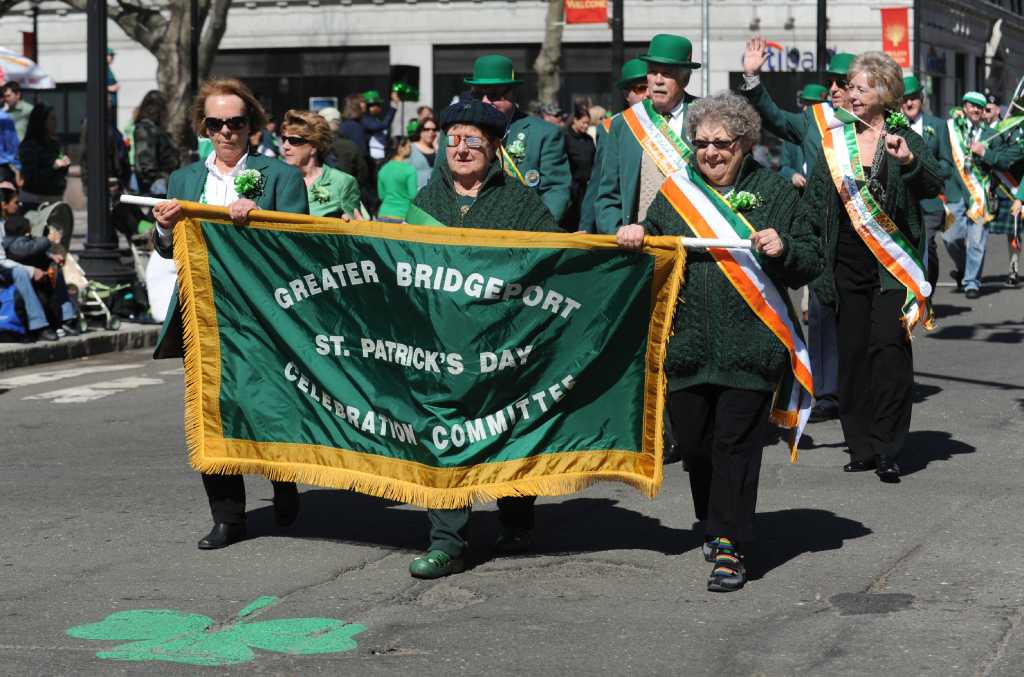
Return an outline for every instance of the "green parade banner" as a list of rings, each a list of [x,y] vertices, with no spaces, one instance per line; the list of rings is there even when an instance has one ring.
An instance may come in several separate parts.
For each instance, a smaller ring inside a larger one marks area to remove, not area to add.
[[[273,212],[252,211],[248,226],[232,225],[225,209],[182,201],[187,218],[175,228],[175,251],[185,338],[185,426],[192,467],[207,473],[258,473],[267,477],[345,489],[433,508],[452,508],[506,496],[567,494],[604,479],[625,482],[654,497],[662,482],[663,422],[666,382],[662,367],[686,256],[678,238],[649,238],[641,252],[618,249],[613,237],[352,222]]]

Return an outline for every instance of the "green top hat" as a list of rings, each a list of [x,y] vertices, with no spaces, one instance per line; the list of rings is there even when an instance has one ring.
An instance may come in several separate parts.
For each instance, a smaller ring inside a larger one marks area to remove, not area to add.
[[[672,65],[690,69],[699,69],[702,65],[691,61],[692,51],[691,42],[685,37],[668,34],[659,34],[654,36],[649,45],[648,52],[639,58],[645,62]]]
[[[502,55],[493,54],[479,57],[474,62],[472,77],[463,79],[465,83],[472,86],[509,85],[521,85],[522,81],[516,79],[513,63],[509,58]]]
[[[828,98],[828,89],[822,85],[814,84],[809,84],[804,87],[799,96],[800,100],[804,102],[815,103],[826,101]]]
[[[852,63],[856,55],[849,53],[836,53],[830,60],[826,70],[828,74],[835,75],[846,76]]]
[[[368,105],[377,104],[381,104],[383,101],[381,94],[376,90],[368,90],[362,93],[363,98],[364,102]]]
[[[968,91],[963,95],[962,100],[963,103],[971,103],[982,108],[986,107],[988,102],[984,94],[976,91]]]
[[[908,97],[922,93],[922,87],[918,78],[914,75],[910,75],[903,78],[904,90],[903,97]]]
[[[629,89],[634,82],[642,79],[646,81],[647,69],[647,63],[640,58],[627,61],[623,66],[621,70],[621,77],[617,83],[617,87],[622,90]]]

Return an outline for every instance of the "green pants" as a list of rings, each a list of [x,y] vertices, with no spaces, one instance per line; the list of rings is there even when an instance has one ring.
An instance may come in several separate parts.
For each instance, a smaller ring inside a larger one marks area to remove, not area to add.
[[[461,557],[465,551],[471,514],[471,507],[456,509],[428,509],[428,518],[430,522],[430,543],[429,550],[441,550],[453,557]],[[533,529],[534,517],[533,507],[536,497],[523,497],[505,498],[497,500],[500,523],[507,528]]]

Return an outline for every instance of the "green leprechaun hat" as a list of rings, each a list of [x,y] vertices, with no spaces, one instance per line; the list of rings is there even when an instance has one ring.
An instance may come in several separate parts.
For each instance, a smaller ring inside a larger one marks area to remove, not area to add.
[[[465,84],[473,86],[509,85],[521,85],[522,81],[516,79],[513,63],[509,58],[502,55],[493,54],[479,57],[474,61],[473,72],[472,76],[464,79]]]
[[[828,74],[846,77],[850,66],[855,58],[855,55],[851,53],[836,53],[829,61],[826,71]]]
[[[922,87],[918,78],[914,75],[910,75],[903,78],[904,90],[903,97],[908,97],[922,93]]]
[[[646,80],[647,70],[647,63],[640,58],[627,61],[623,66],[621,70],[621,76],[617,83],[617,87],[622,90],[629,89],[634,82],[641,80]]]
[[[381,104],[383,100],[381,94],[376,90],[368,90],[363,93],[363,98],[364,102],[368,105],[377,104]]]
[[[984,94],[976,91],[968,91],[963,95],[962,100],[963,103],[971,103],[981,108],[985,108],[988,102]]]
[[[699,69],[702,65],[691,61],[692,51],[691,42],[685,37],[668,34],[659,34],[654,36],[649,45],[648,52],[640,57],[644,62],[671,65],[691,69]]]
[[[814,84],[805,85],[799,96],[801,101],[811,103],[817,103],[826,101],[828,98],[828,89],[822,85]]]

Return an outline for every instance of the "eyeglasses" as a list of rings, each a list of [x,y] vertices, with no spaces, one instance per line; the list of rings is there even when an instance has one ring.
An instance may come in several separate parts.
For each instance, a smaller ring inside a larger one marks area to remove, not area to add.
[[[290,145],[295,147],[304,145],[310,142],[309,140],[299,136],[283,136],[281,141],[286,142]]]
[[[483,147],[483,138],[478,136],[458,135],[448,135],[448,145],[453,148],[457,147],[464,141],[467,148],[477,150]]]
[[[648,85],[645,83],[639,83],[631,86],[630,91],[635,94],[642,94],[648,92]]]
[[[827,84],[830,86],[833,84],[840,89],[847,89],[848,85],[846,78],[840,77],[836,77],[829,80]]]
[[[248,118],[244,116],[236,116],[226,119],[211,117],[205,117],[205,126],[208,133],[213,133],[221,131],[226,124],[230,131],[239,131],[248,124]]]
[[[477,97],[482,99],[485,98],[489,101],[507,100],[511,92],[510,88],[502,87],[482,87],[480,88],[474,88],[470,91]]]
[[[717,139],[713,140],[697,139],[693,139],[693,145],[698,149],[705,149],[712,145],[718,150],[725,150],[730,148],[736,141],[735,137],[734,139]]]

